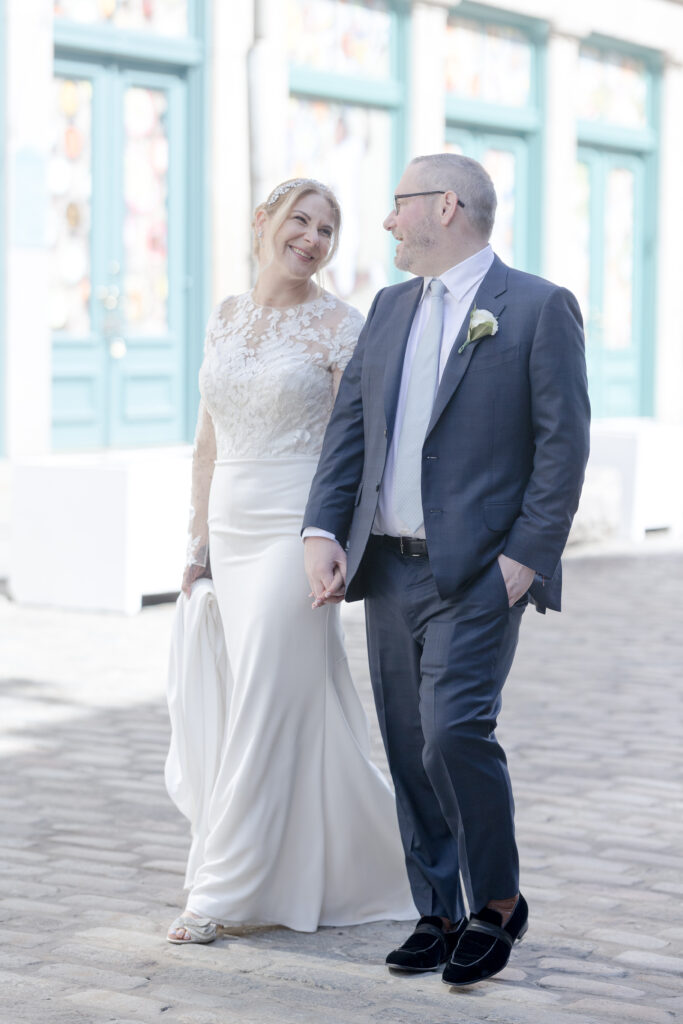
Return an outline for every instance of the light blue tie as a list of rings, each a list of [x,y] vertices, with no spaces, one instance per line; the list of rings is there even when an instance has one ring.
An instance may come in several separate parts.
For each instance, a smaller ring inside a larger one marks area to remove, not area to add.
[[[437,277],[430,282],[430,311],[427,323],[418,342],[411,369],[402,424],[397,449],[394,482],[394,510],[399,520],[414,534],[424,520],[421,495],[422,449],[438,383],[439,362],[443,329],[443,305],[446,286]]]

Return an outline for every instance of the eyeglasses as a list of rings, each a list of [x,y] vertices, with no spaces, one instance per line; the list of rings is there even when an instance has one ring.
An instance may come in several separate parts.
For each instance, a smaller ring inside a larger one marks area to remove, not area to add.
[[[427,191],[405,194],[394,195],[394,205],[396,214],[399,214],[399,200],[408,198],[438,194],[445,194],[447,190],[434,190],[430,191]],[[465,209],[465,204],[458,198],[456,204]]]

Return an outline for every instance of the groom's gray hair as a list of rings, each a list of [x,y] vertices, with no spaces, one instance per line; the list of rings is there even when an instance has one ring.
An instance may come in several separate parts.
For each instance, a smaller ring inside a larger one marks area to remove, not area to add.
[[[426,189],[441,189],[454,191],[464,204],[464,214],[478,233],[488,241],[494,225],[497,201],[494,185],[488,173],[480,163],[465,156],[449,153],[440,153],[414,158],[411,163],[419,166],[421,182]]]

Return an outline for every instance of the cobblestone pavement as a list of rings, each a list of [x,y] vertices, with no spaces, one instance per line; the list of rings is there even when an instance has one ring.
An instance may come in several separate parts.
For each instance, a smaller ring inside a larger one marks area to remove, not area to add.
[[[683,555],[634,558],[584,558],[567,562],[564,614],[526,614],[518,656],[508,684],[500,734],[509,756],[516,791],[524,889],[531,907],[531,929],[502,976],[462,992],[445,987],[437,975],[404,978],[387,973],[382,958],[406,933],[405,925],[388,922],[301,935],[281,928],[243,929],[207,947],[178,948],[164,942],[165,930],[182,902],[182,869],[188,843],[185,825],[163,791],[162,768],[169,734],[162,690],[172,606],[149,607],[135,618],[21,609],[0,598],[0,643],[3,683],[0,802],[0,1016],[3,1021],[57,1024],[128,1024],[160,1020],[196,1024],[331,1024],[489,1022],[508,1024],[666,1024],[683,1015],[683,814],[681,754],[683,635]],[[344,614],[353,666],[366,703],[368,691],[359,608]]]

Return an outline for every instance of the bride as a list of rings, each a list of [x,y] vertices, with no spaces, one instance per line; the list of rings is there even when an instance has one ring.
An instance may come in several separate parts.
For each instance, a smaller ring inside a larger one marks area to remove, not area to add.
[[[178,698],[177,657],[172,657],[169,696],[173,736],[165,773],[170,795],[191,820],[193,838],[185,884],[189,892],[185,912],[172,923],[167,936],[172,943],[212,942],[219,926],[245,922],[278,924],[309,933],[321,925],[351,925],[379,919],[411,919],[417,916],[407,882],[392,792],[370,759],[367,722],[347,666],[337,604],[313,611],[302,560],[301,519],[336,392],[363,323],[361,314],[315,284],[314,275],[333,257],[339,239],[340,208],[330,188],[310,179],[292,179],[276,187],[253,215],[259,277],[252,291],[223,300],[209,320],[199,381],[201,396],[194,454],[189,556],[177,616],[198,609],[212,586],[200,578],[212,576],[218,612],[214,617],[224,668],[223,695],[210,706],[200,700],[202,674],[217,663],[202,657],[185,666],[185,700]],[[198,783],[189,777],[205,737],[214,737],[215,758]]]

